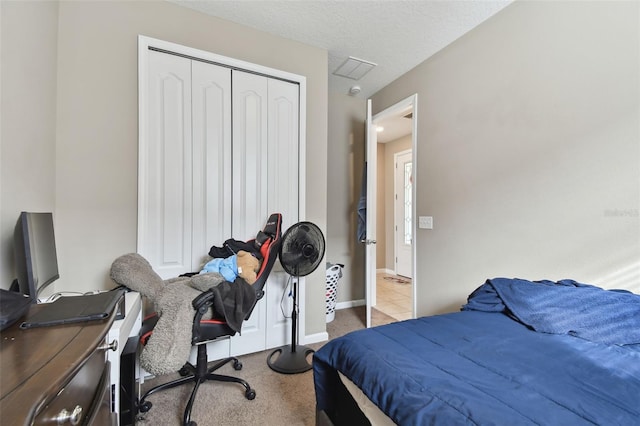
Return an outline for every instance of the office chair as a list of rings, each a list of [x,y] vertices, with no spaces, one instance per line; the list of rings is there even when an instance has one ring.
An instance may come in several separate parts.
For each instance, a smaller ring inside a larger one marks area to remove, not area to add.
[[[138,410],[144,413],[150,410],[153,404],[145,399],[157,392],[190,383],[194,383],[190,397],[184,412],[183,421],[183,426],[196,426],[196,422],[191,420],[191,412],[199,386],[204,382],[209,380],[239,383],[245,388],[245,397],[249,400],[254,400],[256,393],[245,380],[237,377],[216,374],[213,372],[232,361],[234,370],[242,370],[242,363],[235,357],[230,357],[214,362],[212,366],[208,365],[206,344],[215,340],[231,337],[237,333],[222,319],[202,319],[213,304],[214,294],[211,290],[203,293],[193,300],[192,304],[196,311],[193,322],[192,335],[192,344],[197,347],[197,360],[195,366],[188,362],[179,370],[181,378],[157,386],[147,391],[139,401]],[[244,319],[249,318],[256,304],[264,295],[264,286],[278,255],[281,242],[281,232],[282,214],[274,213],[269,218],[264,228],[259,236],[261,240],[260,252],[263,258],[256,282],[252,286],[256,293],[256,302]],[[144,319],[141,335],[142,344],[146,343],[159,317],[155,314]]]

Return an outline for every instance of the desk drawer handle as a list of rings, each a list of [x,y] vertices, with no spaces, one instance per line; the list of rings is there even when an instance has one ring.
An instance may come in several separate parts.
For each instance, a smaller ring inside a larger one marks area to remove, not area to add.
[[[57,417],[55,419],[59,425],[65,424],[68,421],[72,425],[76,425],[80,423],[81,418],[83,409],[80,405],[76,405],[76,406],[71,413],[65,409],[61,410]]]
[[[118,342],[115,338],[110,344],[106,344],[98,347],[98,350],[108,350],[117,351],[118,347]]]

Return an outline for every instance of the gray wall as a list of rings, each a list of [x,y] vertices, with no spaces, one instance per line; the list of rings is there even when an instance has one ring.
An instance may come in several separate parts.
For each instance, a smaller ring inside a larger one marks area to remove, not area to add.
[[[55,207],[55,160],[56,100],[57,22],[58,2],[33,3],[2,2],[1,6],[0,26],[1,68],[0,182],[0,288],[8,288],[15,275],[13,271],[13,230],[20,211],[28,209],[34,211],[53,211]]]
[[[54,289],[82,291],[112,287],[107,272],[114,257],[136,250],[137,194],[137,36],[141,34],[302,75],[307,76],[306,156],[307,179],[306,196],[306,218],[326,230],[327,138],[327,51],[270,35],[163,1],[93,2],[8,2],[2,1],[2,77],[3,87],[2,104],[2,248],[10,247],[13,227],[19,210],[54,210],[61,278]],[[306,334],[325,332],[324,309],[324,293],[325,271],[320,269],[307,278]],[[9,250],[2,252],[2,288],[8,287],[13,257]],[[33,167],[32,155],[43,155],[48,159],[36,178],[31,179]],[[37,70],[36,79],[23,75],[25,70]],[[19,122],[5,130],[5,124],[19,118]],[[21,109],[14,111],[6,107],[18,103]],[[4,179],[17,173],[21,181]]]
[[[607,287],[627,288],[640,293],[640,11],[638,2],[543,2],[517,1],[373,96],[374,113],[418,92],[418,146],[416,154],[417,215],[434,216],[434,230],[417,230],[417,314],[422,315],[455,311],[466,301],[466,296],[487,278],[499,276],[554,280],[570,278]]]
[[[340,263],[344,265],[343,276],[338,283],[337,303],[364,299],[364,248],[357,240],[357,220],[356,211],[360,193],[365,155],[364,135],[366,115],[366,102],[361,99],[337,93],[329,93],[329,132],[328,153],[327,220],[327,260],[333,263]]]

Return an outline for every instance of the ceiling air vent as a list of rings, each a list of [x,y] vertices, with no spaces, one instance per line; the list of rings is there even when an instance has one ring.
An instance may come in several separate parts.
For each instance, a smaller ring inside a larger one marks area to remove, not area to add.
[[[359,80],[372,69],[378,64],[352,57],[350,57],[338,67],[333,73],[335,75],[355,80]]]

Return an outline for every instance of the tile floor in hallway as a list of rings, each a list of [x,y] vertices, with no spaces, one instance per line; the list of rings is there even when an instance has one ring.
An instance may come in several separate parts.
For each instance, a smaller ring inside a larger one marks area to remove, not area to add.
[[[410,319],[412,316],[412,301],[411,297],[412,287],[410,279],[382,272],[376,273],[376,309],[398,320]]]

